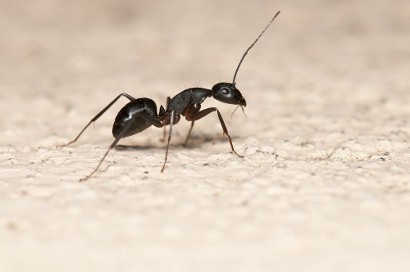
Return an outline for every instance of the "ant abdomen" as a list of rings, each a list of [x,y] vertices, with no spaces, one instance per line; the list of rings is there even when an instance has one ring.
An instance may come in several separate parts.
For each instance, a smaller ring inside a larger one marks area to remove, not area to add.
[[[136,134],[141,132],[145,130],[152,125],[153,125],[150,119],[157,119],[157,106],[155,102],[151,99],[147,98],[140,98],[131,101],[124,106],[118,113],[113,124],[112,133],[116,139],[122,131],[123,132],[122,137],[128,137]],[[128,127],[128,129],[124,128]]]

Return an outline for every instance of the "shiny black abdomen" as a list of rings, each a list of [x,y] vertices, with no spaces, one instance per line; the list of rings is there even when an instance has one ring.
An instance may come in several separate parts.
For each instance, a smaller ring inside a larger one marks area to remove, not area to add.
[[[147,116],[153,118],[157,118],[157,107],[154,101],[148,98],[140,98],[131,101],[124,106],[118,113],[115,119],[112,131],[113,136],[117,137],[124,127],[129,126],[129,127],[122,137],[128,137],[134,135],[143,131],[152,125],[152,123],[148,122],[146,118],[142,117]]]

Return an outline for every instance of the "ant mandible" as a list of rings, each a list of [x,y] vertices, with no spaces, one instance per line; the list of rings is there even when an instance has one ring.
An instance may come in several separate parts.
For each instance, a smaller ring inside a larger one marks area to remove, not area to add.
[[[89,122],[81,131],[75,139],[58,147],[63,147],[76,142],[86,129],[109,109],[119,98],[123,96],[130,100],[118,113],[113,124],[112,133],[115,139],[106,152],[94,170],[87,176],[79,180],[82,181],[87,181],[92,175],[96,173],[111,149],[115,147],[120,139],[134,135],[143,131],[153,125],[159,128],[169,125],[168,137],[164,162],[160,172],[163,172],[166,165],[172,132],[172,127],[179,122],[181,114],[187,121],[191,121],[191,126],[185,141],[186,146],[195,122],[211,113],[216,111],[224,134],[228,139],[233,153],[242,158],[235,150],[232,141],[220,112],[216,107],[212,107],[201,110],[201,105],[207,97],[212,97],[221,102],[236,105],[241,108],[246,107],[246,101],[240,92],[236,87],[235,79],[239,69],[245,57],[279,14],[279,10],[255,40],[244,53],[235,71],[232,83],[221,82],[216,84],[210,89],[196,87],[187,89],[181,92],[172,98],[167,97],[166,111],[161,104],[158,114],[156,102],[149,98],[135,98],[126,93],[120,94],[93,118]]]

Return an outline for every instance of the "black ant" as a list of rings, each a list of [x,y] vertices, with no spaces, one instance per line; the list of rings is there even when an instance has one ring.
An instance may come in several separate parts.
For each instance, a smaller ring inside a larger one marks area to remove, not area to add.
[[[232,141],[220,112],[216,107],[212,107],[201,110],[201,105],[207,97],[212,97],[221,102],[236,105],[241,108],[246,107],[246,101],[240,92],[236,87],[235,79],[239,69],[245,57],[279,14],[279,10],[268,24],[244,53],[235,71],[232,83],[221,82],[216,84],[210,89],[196,87],[187,89],[181,92],[172,98],[168,97],[166,109],[161,105],[158,114],[156,104],[152,99],[146,98],[135,98],[126,93],[120,94],[91,120],[82,130],[75,139],[66,144],[59,146],[61,147],[69,145],[77,141],[78,139],[87,128],[107,111],[120,97],[124,96],[130,100],[119,112],[116,117],[113,126],[112,133],[115,139],[106,152],[94,170],[87,176],[79,181],[84,181],[90,178],[99,168],[111,149],[116,146],[120,139],[134,135],[143,131],[153,125],[159,128],[169,125],[169,129],[165,157],[161,172],[164,171],[167,160],[173,125],[177,124],[180,120],[181,115],[185,117],[187,121],[191,121],[191,126],[185,141],[186,146],[195,122],[211,113],[216,111],[224,134],[228,139],[233,153],[242,158],[235,150]]]

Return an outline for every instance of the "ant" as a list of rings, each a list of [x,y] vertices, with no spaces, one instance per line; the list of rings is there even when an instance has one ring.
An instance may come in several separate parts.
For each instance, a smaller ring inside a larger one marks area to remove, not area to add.
[[[106,152],[94,170],[87,176],[81,179],[80,182],[88,180],[92,175],[96,173],[111,149],[116,146],[120,139],[137,134],[152,126],[160,128],[164,127],[164,139],[165,137],[165,126],[169,125],[168,137],[164,162],[160,172],[163,172],[166,165],[173,126],[179,122],[182,114],[187,121],[191,121],[191,125],[184,144],[186,146],[195,122],[211,113],[216,111],[224,134],[228,139],[233,153],[242,158],[235,150],[226,126],[221,114],[216,107],[212,107],[201,110],[201,105],[207,97],[212,97],[221,102],[229,104],[237,105],[244,111],[243,107],[246,107],[246,101],[239,90],[237,89],[235,80],[239,69],[245,57],[275,19],[279,15],[280,11],[278,11],[252,44],[248,48],[243,55],[235,71],[232,83],[221,82],[216,84],[210,89],[196,87],[187,89],[181,92],[172,98],[167,97],[166,111],[161,104],[158,114],[156,102],[149,98],[135,98],[126,93],[121,93],[92,119],[89,122],[80,132],[75,139],[58,147],[63,147],[76,142],[86,129],[99,118],[122,96],[130,100],[118,113],[113,124],[112,133],[115,139]]]

